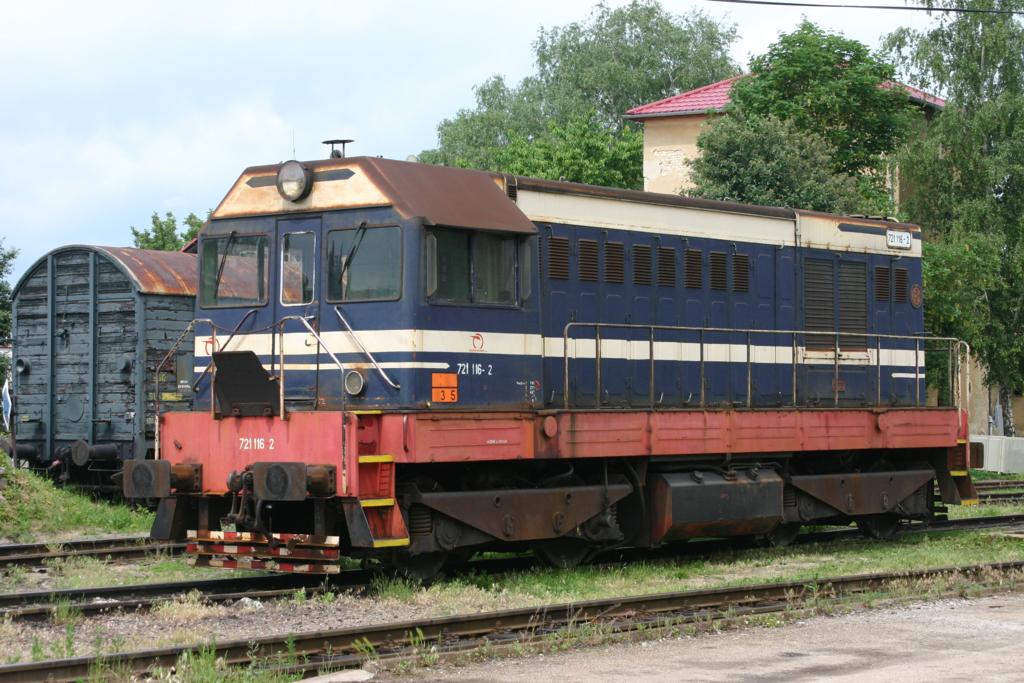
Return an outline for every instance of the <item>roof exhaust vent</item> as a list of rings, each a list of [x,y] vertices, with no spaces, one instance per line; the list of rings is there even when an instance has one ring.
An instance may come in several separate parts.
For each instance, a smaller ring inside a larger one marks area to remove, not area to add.
[[[322,144],[329,145],[331,148],[329,158],[344,158],[346,155],[346,145],[355,141],[352,139],[329,139],[323,141]],[[341,145],[341,150],[336,150],[335,145]]]

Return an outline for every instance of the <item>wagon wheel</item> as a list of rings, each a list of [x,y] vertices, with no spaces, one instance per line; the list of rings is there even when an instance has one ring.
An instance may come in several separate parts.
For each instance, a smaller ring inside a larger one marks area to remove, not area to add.
[[[884,514],[866,515],[860,517],[855,520],[858,527],[864,535],[870,538],[882,540],[891,540],[897,536],[901,528],[901,521],[898,515],[891,513],[882,513]]]
[[[590,559],[594,552],[592,545],[582,539],[574,538],[559,538],[537,542],[533,547],[533,551],[536,557],[546,566],[559,569],[570,569],[580,565]]]

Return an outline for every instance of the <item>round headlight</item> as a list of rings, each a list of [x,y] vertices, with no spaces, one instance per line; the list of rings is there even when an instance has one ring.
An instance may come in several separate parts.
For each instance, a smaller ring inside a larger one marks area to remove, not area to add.
[[[356,396],[362,393],[365,388],[365,379],[362,373],[356,370],[351,370],[346,373],[344,380],[344,386],[347,393],[352,396]]]
[[[19,358],[15,364],[15,370],[17,374],[25,375],[29,373],[30,369],[30,362],[22,358]]]
[[[291,160],[284,163],[279,170],[277,178],[277,188],[282,197],[293,202],[299,201],[308,195],[312,186],[312,175],[307,167],[295,160]]]

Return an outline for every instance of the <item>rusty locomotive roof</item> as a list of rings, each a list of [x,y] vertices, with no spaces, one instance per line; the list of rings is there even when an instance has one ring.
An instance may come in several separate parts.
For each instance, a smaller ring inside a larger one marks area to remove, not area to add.
[[[90,245],[67,245],[53,250],[40,258],[29,268],[15,286],[13,294],[16,295],[26,278],[42,263],[50,256],[69,251],[80,250],[94,252],[105,257],[129,279],[138,292],[145,294],[180,296],[195,296],[197,289],[197,257],[193,254],[174,251],[165,251],[142,249],[127,247],[113,247]]]
[[[313,187],[308,197],[292,203],[279,195],[275,180],[281,164],[252,167],[245,170],[210,217],[214,219],[345,208],[391,206],[404,218],[420,218],[428,225],[470,228],[528,234],[537,233],[536,225],[506,196],[503,188],[492,174],[479,171],[368,157],[350,157],[303,163],[313,174]]]

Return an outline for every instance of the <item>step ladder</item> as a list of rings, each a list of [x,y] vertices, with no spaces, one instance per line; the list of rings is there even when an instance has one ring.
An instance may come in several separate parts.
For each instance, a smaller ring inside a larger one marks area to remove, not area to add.
[[[396,497],[395,459],[393,455],[377,453],[380,441],[381,411],[359,411],[354,413],[356,421],[357,473],[355,480],[355,491],[368,525],[374,549],[407,547],[410,543],[409,533]]]

